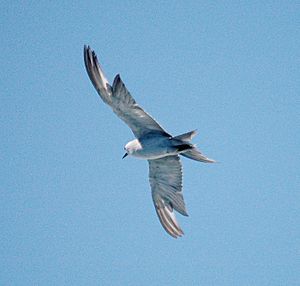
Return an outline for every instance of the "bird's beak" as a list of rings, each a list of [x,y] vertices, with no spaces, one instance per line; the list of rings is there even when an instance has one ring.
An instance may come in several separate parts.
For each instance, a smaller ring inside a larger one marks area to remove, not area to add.
[[[128,152],[127,154],[126,152],[122,158],[123,160],[127,155],[128,157]]]

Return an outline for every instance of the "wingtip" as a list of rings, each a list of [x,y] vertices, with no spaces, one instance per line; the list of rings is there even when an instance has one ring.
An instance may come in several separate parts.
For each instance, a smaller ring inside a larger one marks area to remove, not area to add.
[[[167,233],[174,238],[182,237],[184,234],[183,230],[182,230],[177,221],[173,212],[174,211],[169,211],[167,207],[160,207],[156,205],[156,211],[161,224]]]
[[[89,45],[84,45],[84,59],[86,66],[87,70],[89,68],[88,65],[88,64],[92,64],[93,62],[93,57],[91,55],[91,49]]]
[[[98,63],[97,55],[96,54],[94,50],[93,51],[89,45],[84,45],[84,54],[88,59],[93,60],[94,63]]]
[[[86,53],[90,51],[91,49],[89,45],[84,44],[84,53]]]

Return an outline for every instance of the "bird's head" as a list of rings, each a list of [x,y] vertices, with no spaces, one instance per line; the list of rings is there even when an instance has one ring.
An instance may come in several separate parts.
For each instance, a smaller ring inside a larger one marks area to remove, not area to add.
[[[126,156],[131,155],[132,155],[140,149],[142,148],[140,142],[136,139],[133,140],[129,142],[125,145],[124,149],[126,152],[123,157],[122,159],[124,159]]]

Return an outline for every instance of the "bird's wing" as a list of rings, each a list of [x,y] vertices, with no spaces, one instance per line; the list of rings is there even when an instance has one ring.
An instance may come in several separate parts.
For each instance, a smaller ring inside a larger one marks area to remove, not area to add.
[[[95,52],[88,46],[84,46],[84,60],[87,72],[96,90],[104,102],[110,106],[117,115],[119,117],[129,126],[136,137],[139,138],[148,133],[154,132],[155,133],[160,133],[167,136],[170,136],[156,121],[139,106],[126,88],[119,75],[116,76],[112,86],[109,83],[105,76],[97,59]]]
[[[184,234],[176,219],[173,209],[174,209],[183,215],[187,216],[185,205],[182,193],[182,168],[179,156],[175,155],[176,156],[168,156],[158,159],[152,160],[148,160],[149,164],[149,177],[152,193],[152,197],[159,220],[166,231],[172,236],[176,238]]]

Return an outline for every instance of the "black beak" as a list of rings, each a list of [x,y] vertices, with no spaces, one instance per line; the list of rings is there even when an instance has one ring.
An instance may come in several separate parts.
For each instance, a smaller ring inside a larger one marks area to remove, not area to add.
[[[127,154],[126,152],[122,158],[123,160],[127,155],[128,157],[128,152]]]

